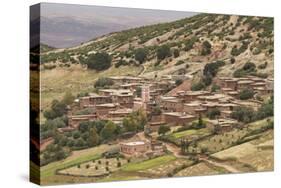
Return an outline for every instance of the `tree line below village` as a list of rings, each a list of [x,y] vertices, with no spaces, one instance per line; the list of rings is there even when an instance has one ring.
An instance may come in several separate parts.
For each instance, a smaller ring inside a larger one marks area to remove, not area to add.
[[[107,143],[115,139],[128,133],[135,133],[139,131],[143,131],[147,120],[145,113],[141,110],[132,113],[123,119],[122,126],[116,124],[111,121],[103,120],[81,122],[77,130],[61,133],[57,131],[58,128],[62,128],[68,126],[68,120],[66,114],[67,105],[71,104],[74,98],[70,93],[67,93],[61,101],[55,100],[53,101],[50,109],[45,111],[44,115],[46,119],[45,123],[41,125],[40,134],[40,138],[41,140],[52,137],[54,140],[53,144],[48,145],[41,155],[41,166],[57,160],[60,160],[66,157],[70,154],[72,150],[78,150],[96,146],[105,143]]]

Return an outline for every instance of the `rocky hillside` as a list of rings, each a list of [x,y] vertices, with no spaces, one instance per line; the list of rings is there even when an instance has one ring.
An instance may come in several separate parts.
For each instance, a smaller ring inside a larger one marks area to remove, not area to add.
[[[240,68],[247,62],[251,62],[260,68],[257,72],[269,74],[273,74],[273,18],[223,15],[211,14],[200,14],[195,16],[173,22],[154,25],[132,29],[107,35],[73,48],[63,49],[58,49],[46,53],[42,52],[42,63],[67,64],[83,64],[91,54],[99,52],[106,52],[112,56],[112,64],[116,66],[127,66],[131,63],[139,67],[139,62],[135,56],[137,51],[141,48],[145,51],[145,59],[141,62],[144,66],[144,70],[141,75],[150,77],[155,76],[157,70],[157,74],[178,73],[180,71],[193,74],[201,71],[206,63],[223,59],[226,63],[223,70],[218,73],[228,75]],[[163,55],[159,55],[160,47],[167,48]]]
[[[146,26],[109,34],[72,48],[48,50],[41,51],[42,89],[43,106],[50,104],[51,100],[61,97],[65,91],[69,90],[75,94],[85,91],[90,91],[94,90],[93,83],[100,77],[116,75],[126,75],[141,76],[149,78],[159,78],[164,75],[180,75],[184,74],[191,77],[191,82],[183,82],[182,88],[185,88],[198,83],[203,80],[205,86],[208,85],[209,76],[233,76],[237,77],[247,75],[253,75],[261,77],[273,77],[273,57],[274,53],[273,44],[274,39],[273,26],[273,18],[240,16],[235,16],[212,14],[199,14],[191,17],[168,23]],[[95,60],[101,66],[93,65],[88,65]],[[196,90],[202,88],[201,84],[194,86]],[[92,57],[98,53],[99,57]],[[103,58],[105,62],[99,61]],[[102,65],[106,62],[106,66]]]

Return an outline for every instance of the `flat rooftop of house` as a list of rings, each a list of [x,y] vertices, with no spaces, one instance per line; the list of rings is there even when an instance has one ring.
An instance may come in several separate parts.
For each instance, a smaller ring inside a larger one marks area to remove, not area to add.
[[[132,90],[126,89],[101,89],[100,92],[109,93],[113,95],[122,96],[131,96],[134,94],[130,91]]]
[[[74,119],[83,118],[96,117],[96,114],[88,114],[84,115],[76,115],[68,116],[68,118]]]
[[[169,100],[164,100],[165,102],[178,103],[181,101],[178,99],[167,99]]]
[[[229,88],[221,88],[222,91],[227,91],[225,92],[229,91],[233,91],[233,89]]]
[[[224,107],[237,107],[238,105],[237,104],[229,103],[218,103],[217,106]]]
[[[161,98],[160,96],[161,100],[170,100],[177,99],[177,97],[169,96],[161,96]]]
[[[263,86],[267,84],[264,82],[256,82],[250,85],[255,86]]]
[[[184,103],[184,106],[188,106],[192,107],[196,106],[200,106],[202,103],[198,101],[194,101],[189,103]]]
[[[113,111],[109,111],[109,114],[123,114],[132,113],[133,110],[128,108],[123,108],[125,109],[118,109]]]
[[[96,93],[89,93],[89,96],[92,97],[99,97],[100,95]]]
[[[212,95],[200,96],[197,98],[199,99],[214,100],[226,97],[224,94],[216,94]]]
[[[239,94],[239,92],[235,91],[229,91],[228,94],[233,95]]]
[[[202,106],[207,107],[215,107],[219,105],[219,103],[215,102],[205,102],[207,103],[203,103]]]
[[[253,106],[251,107],[256,106],[254,107],[260,106],[260,102],[254,101],[244,100],[246,101],[242,100],[235,100],[231,102],[234,104],[236,104],[246,106]]]
[[[132,141],[134,142],[121,143],[122,145],[133,146],[143,145],[147,143],[144,141]]]
[[[166,115],[175,116],[176,116],[180,118],[191,118],[195,117],[195,116],[188,114],[180,112],[167,112],[162,114]]]
[[[264,87],[254,87],[253,89],[255,90],[264,91],[267,89]]]
[[[101,89],[98,91],[109,93],[129,93],[132,91],[128,89]]]
[[[105,104],[99,104],[95,106],[97,107],[115,107],[119,105],[119,103],[103,103]]]
[[[255,83],[251,80],[242,80],[238,81],[238,84],[248,84]]]
[[[208,94],[211,92],[205,91],[187,91],[183,94],[186,95],[195,95],[193,96],[199,95]]]

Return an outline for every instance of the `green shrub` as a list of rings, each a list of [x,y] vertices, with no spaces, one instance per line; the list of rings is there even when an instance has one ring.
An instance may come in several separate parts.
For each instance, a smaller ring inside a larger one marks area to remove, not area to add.
[[[178,60],[180,61],[177,61],[175,65],[177,66],[185,63],[183,60]]]
[[[205,86],[200,80],[199,82],[192,84],[191,89],[193,91],[197,91],[201,90],[205,88]]]
[[[242,100],[247,100],[253,98],[254,94],[254,91],[250,89],[243,89],[243,90],[239,92],[239,98]]]
[[[97,88],[103,88],[107,86],[111,86],[115,83],[109,78],[105,77],[102,77],[100,78],[95,82],[94,87]]]
[[[89,69],[93,69],[99,71],[105,70],[109,68],[111,65],[111,63],[112,59],[110,55],[109,55],[105,52],[100,52],[102,53],[90,54],[89,56],[85,61]]]
[[[147,55],[148,55],[148,51],[144,48],[140,48],[136,50],[135,51],[135,60],[139,61],[140,65],[141,64],[146,61]]]
[[[208,42],[210,41],[204,41],[202,47],[201,55],[206,56],[204,55],[209,55],[211,53],[211,49],[212,45]]]
[[[170,47],[166,45],[165,45],[158,47],[156,54],[157,52],[157,59],[161,61],[162,60],[166,58],[171,56],[171,54]]]
[[[176,85],[178,86],[183,83],[183,80],[179,79],[178,78],[175,82]]]
[[[259,69],[265,69],[267,67],[268,63],[266,62],[258,66]]]
[[[177,49],[174,49],[173,54],[174,58],[175,58],[179,57],[180,53],[181,52]]]

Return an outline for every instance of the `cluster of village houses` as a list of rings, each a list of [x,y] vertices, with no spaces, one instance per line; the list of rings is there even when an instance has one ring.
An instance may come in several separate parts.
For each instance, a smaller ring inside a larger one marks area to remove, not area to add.
[[[167,95],[167,88],[175,83],[173,76],[167,76],[156,81],[145,78],[126,76],[110,77],[114,84],[110,89],[100,89],[98,93],[91,93],[87,96],[76,99],[74,104],[69,108],[68,113],[69,126],[65,128],[61,128],[60,131],[67,131],[77,129],[80,123],[84,121],[106,120],[110,120],[117,124],[122,125],[122,120],[131,113],[140,109],[144,109],[146,113],[150,113],[156,105],[161,109],[161,114],[153,115],[147,124],[146,128],[150,131],[157,131],[161,125],[174,126],[186,125],[195,120],[200,116],[205,117],[208,111],[215,108],[220,110],[221,114],[217,119],[208,121],[208,124],[219,125],[221,131],[227,131],[231,130],[237,125],[237,121],[230,118],[231,114],[234,108],[238,106],[244,106],[256,109],[262,104],[258,101],[254,100],[239,100],[238,95],[240,91],[246,88],[251,89],[258,95],[269,94],[273,92],[273,79],[269,78],[265,79],[250,76],[241,78],[218,77],[213,82],[221,88],[218,92],[200,91],[177,91],[171,95]],[[161,152],[163,148],[159,142],[152,143],[145,140],[137,140],[131,142],[121,143],[120,148],[121,152],[129,155],[147,152],[152,150]],[[92,114],[82,115],[75,115],[75,111],[86,109],[92,109]],[[137,98],[136,90],[139,86],[141,89],[141,96]]]

